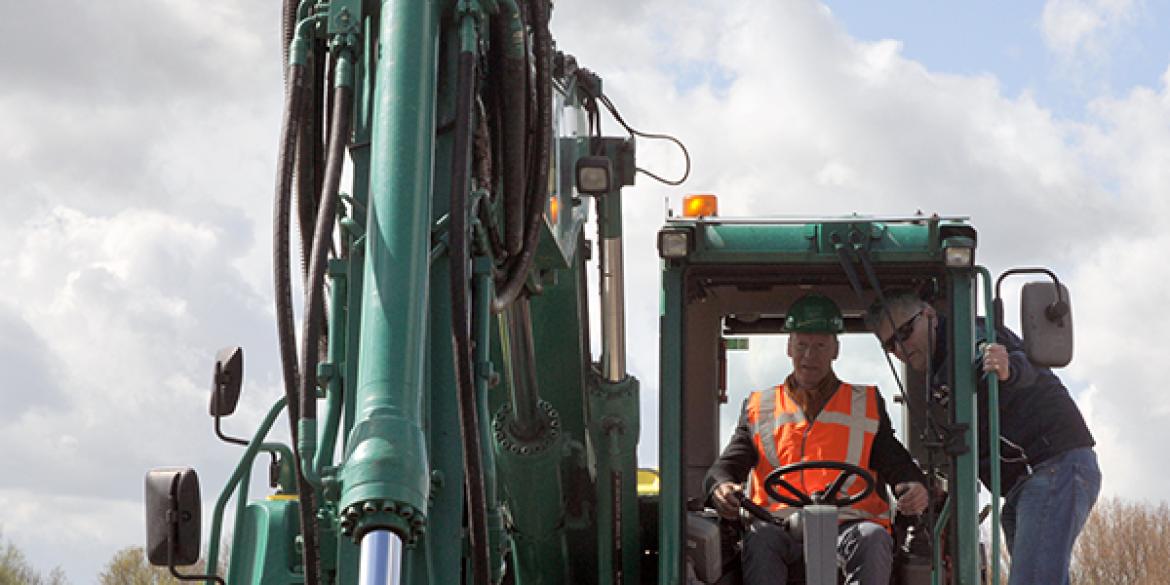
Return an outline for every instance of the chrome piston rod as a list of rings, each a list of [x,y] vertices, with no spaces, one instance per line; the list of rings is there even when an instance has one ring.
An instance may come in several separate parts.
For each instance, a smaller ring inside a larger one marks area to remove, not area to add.
[[[610,382],[619,382],[626,377],[625,318],[623,247],[621,237],[602,238],[600,266],[602,345],[602,372],[605,379]]]
[[[368,533],[361,539],[359,572],[358,581],[359,585],[397,585],[401,583],[402,552],[403,548],[401,539],[392,532],[383,530],[376,530]]]

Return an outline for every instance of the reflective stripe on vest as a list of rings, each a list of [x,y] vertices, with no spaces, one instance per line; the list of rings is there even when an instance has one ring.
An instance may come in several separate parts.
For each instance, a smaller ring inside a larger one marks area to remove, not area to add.
[[[839,424],[849,428],[849,439],[845,461],[854,465],[863,466],[861,459],[865,443],[865,433],[876,435],[879,425],[878,421],[867,417],[866,413],[868,396],[866,387],[850,386],[852,394],[850,409],[850,414],[822,411],[815,421]],[[857,480],[857,476],[850,476],[842,488],[847,492]]]
[[[876,392],[871,392],[869,387],[841,384],[815,419],[809,422],[783,385],[765,391],[753,393],[748,402],[748,422],[761,459],[753,473],[753,483],[759,493],[752,493],[752,499],[770,509],[777,510],[783,506],[772,500],[762,489],[762,482],[767,473],[786,464],[809,459],[805,447],[824,448],[828,439],[830,445],[837,443],[831,439],[832,435],[844,431],[843,454],[836,448],[829,449],[837,453],[830,458],[868,468],[868,449],[879,427]],[[871,495],[853,507],[858,514],[886,523],[889,507],[880,496]],[[851,477],[842,488],[844,493],[852,492],[857,477]],[[796,427],[789,430],[784,429],[784,425],[800,425],[805,422],[802,434]],[[812,444],[806,444],[813,431],[819,429]],[[817,423],[837,425],[836,429],[819,427]],[[874,401],[872,417],[869,412],[871,395]],[[780,448],[779,442],[785,442],[785,449]],[[822,489],[827,486],[818,486],[812,489]]]
[[[776,430],[779,425],[805,422],[805,415],[798,409],[794,412],[786,412],[776,413],[777,406],[776,401],[779,390],[762,392],[758,414],[752,430],[756,437],[775,437]],[[773,469],[781,467],[775,440],[761,440],[760,443],[763,447],[763,453],[764,457]]]

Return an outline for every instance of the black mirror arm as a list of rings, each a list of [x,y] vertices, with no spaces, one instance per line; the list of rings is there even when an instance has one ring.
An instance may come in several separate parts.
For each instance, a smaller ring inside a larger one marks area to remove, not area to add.
[[[1013,268],[1002,273],[996,280],[994,304],[995,310],[995,324],[998,329],[1003,327],[1003,316],[1001,290],[1001,284],[1008,276],[1016,274],[1046,274],[1056,286],[1056,301],[1046,308],[1045,315],[1048,320],[1063,326],[1063,317],[1069,313],[1068,303],[1062,298],[1061,285],[1057,275],[1047,268]]]
[[[221,429],[221,421],[222,417],[217,414],[214,418],[214,428],[216,436],[225,442],[242,446],[248,446],[250,442],[239,438],[229,436],[224,434]]]
[[[221,585],[227,585],[224,579],[215,574],[199,575],[186,575],[178,573],[172,558],[169,558],[168,567],[171,574],[176,578],[182,581],[205,581],[212,580]],[[168,556],[173,557],[173,540],[168,551]]]

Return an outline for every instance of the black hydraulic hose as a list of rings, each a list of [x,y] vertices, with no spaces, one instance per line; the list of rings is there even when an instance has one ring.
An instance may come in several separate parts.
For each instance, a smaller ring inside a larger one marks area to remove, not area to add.
[[[505,249],[508,255],[518,254],[522,249],[524,237],[526,157],[528,96],[527,36],[523,31],[522,16],[503,10],[492,19],[492,37],[503,41],[496,45],[499,58],[497,62],[502,71],[502,78],[496,85],[498,102],[502,109],[501,122],[502,169],[505,209]],[[505,1],[501,6],[506,9],[515,6]],[[520,30],[513,30],[514,23],[520,23]]]
[[[303,101],[305,93],[305,66],[291,63],[288,68],[285,105],[281,129],[274,205],[273,266],[278,343],[293,446],[298,440],[299,403],[297,399],[299,381],[295,342],[289,259],[289,247],[292,181],[294,172],[294,158],[298,129],[303,123]],[[310,535],[315,534],[315,514],[302,502],[300,509],[300,521],[307,549]],[[312,493],[299,465],[298,457],[297,465],[298,493],[302,495]],[[305,563],[306,585],[317,585],[316,566]]]
[[[322,96],[325,80],[325,46],[323,41],[313,40],[308,54],[306,92],[309,97],[305,101],[305,122],[299,129],[296,159],[296,183],[298,219],[300,243],[301,277],[307,279],[309,259],[319,203],[318,196],[322,188],[324,148],[322,144],[322,112],[326,111]]]
[[[328,262],[328,253],[332,245],[332,236],[345,152],[349,137],[352,102],[352,88],[342,84],[335,89],[332,131],[328,145],[328,152],[309,258],[309,269],[306,284],[302,337],[300,400],[300,420],[316,420],[317,380],[316,372],[325,311],[324,304],[324,280]],[[315,530],[305,530],[303,551],[307,576],[312,568],[314,580],[319,562],[319,551]],[[310,490],[301,494],[302,509],[317,510],[314,492]],[[305,441],[315,441],[316,437],[306,437]]]
[[[329,149],[320,201],[309,260],[309,269],[302,329],[301,378],[299,397],[301,419],[316,419],[317,383],[316,366],[319,359],[318,348],[324,311],[324,278],[328,263],[328,253],[331,248],[337,203],[345,152],[349,137],[352,102],[352,87],[339,86],[334,91],[333,131],[329,140]]]
[[[473,376],[468,296],[470,244],[467,220],[467,200],[470,189],[470,165],[472,130],[472,108],[475,91],[475,55],[466,51],[459,53],[455,121],[454,151],[450,201],[449,243],[452,340],[458,399],[458,410],[464,455],[465,491],[468,507],[473,584],[490,585],[489,546],[486,517],[486,501],[478,416],[478,405]]]
[[[323,330],[322,325],[325,313],[324,287],[325,281],[325,269],[329,267],[329,253],[333,240],[333,225],[337,211],[338,191],[345,159],[345,146],[349,144],[353,89],[344,85],[338,85],[333,99],[332,126],[321,194],[321,206],[317,210],[317,224],[314,229],[309,258],[309,275],[305,287],[304,320],[301,339],[301,420],[317,420],[317,363]],[[304,546],[305,567],[311,566],[318,566],[319,551],[316,545],[316,535],[312,536],[312,546],[309,541],[309,531],[305,531]],[[310,492],[307,504],[311,510],[316,510],[316,496]]]
[[[500,286],[492,309],[497,313],[513,302],[523,288],[534,259],[540,235],[540,222],[544,209],[544,200],[547,196],[551,133],[551,67],[552,41],[548,26],[548,0],[536,0],[530,12],[533,16],[535,44],[537,105],[537,117],[538,131],[529,155],[529,179],[525,236],[520,255],[510,258],[505,282]]]
[[[297,13],[299,4],[299,0],[283,0],[282,5],[282,14],[281,18],[282,26],[282,54],[281,69],[284,82],[287,86],[288,78],[289,48],[294,37],[297,18]]]
[[[304,67],[300,65],[290,65],[281,133],[281,138],[275,194],[273,260],[277,331],[283,379],[294,440],[296,436],[296,421],[299,417],[296,399],[298,382],[289,260],[289,245],[291,186],[294,169],[293,151],[296,145],[297,129],[301,121],[301,104],[304,86]]]

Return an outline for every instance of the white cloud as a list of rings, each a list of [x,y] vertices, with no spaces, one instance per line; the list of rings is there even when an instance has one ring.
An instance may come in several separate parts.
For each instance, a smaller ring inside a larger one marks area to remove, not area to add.
[[[25,447],[4,452],[1,463],[8,469],[36,469],[38,473],[10,475],[7,487],[40,487],[46,493],[113,497],[126,492],[125,476],[137,476],[166,452],[211,463],[215,443],[208,431],[211,421],[200,416],[207,402],[206,382],[214,349],[237,340],[250,347],[271,346],[268,308],[229,262],[239,254],[227,248],[218,227],[192,222],[152,211],[128,209],[112,217],[89,217],[69,208],[56,208],[47,218],[30,221],[0,238],[9,255],[0,262],[0,269],[9,275],[0,300],[36,329],[24,329],[42,351],[36,358],[47,365],[55,391],[65,399],[51,408],[19,408],[20,400],[10,405],[9,422],[0,429],[2,440]],[[270,373],[274,362],[261,350],[256,371]],[[196,437],[206,450],[190,452],[190,442]],[[87,479],[83,487],[69,480],[79,475]]]
[[[1043,38],[1049,49],[1065,60],[1071,60],[1079,57],[1100,58],[1110,42],[1115,39],[1123,27],[1131,23],[1139,16],[1140,4],[1131,0],[1048,0],[1044,7],[1040,22]]]

